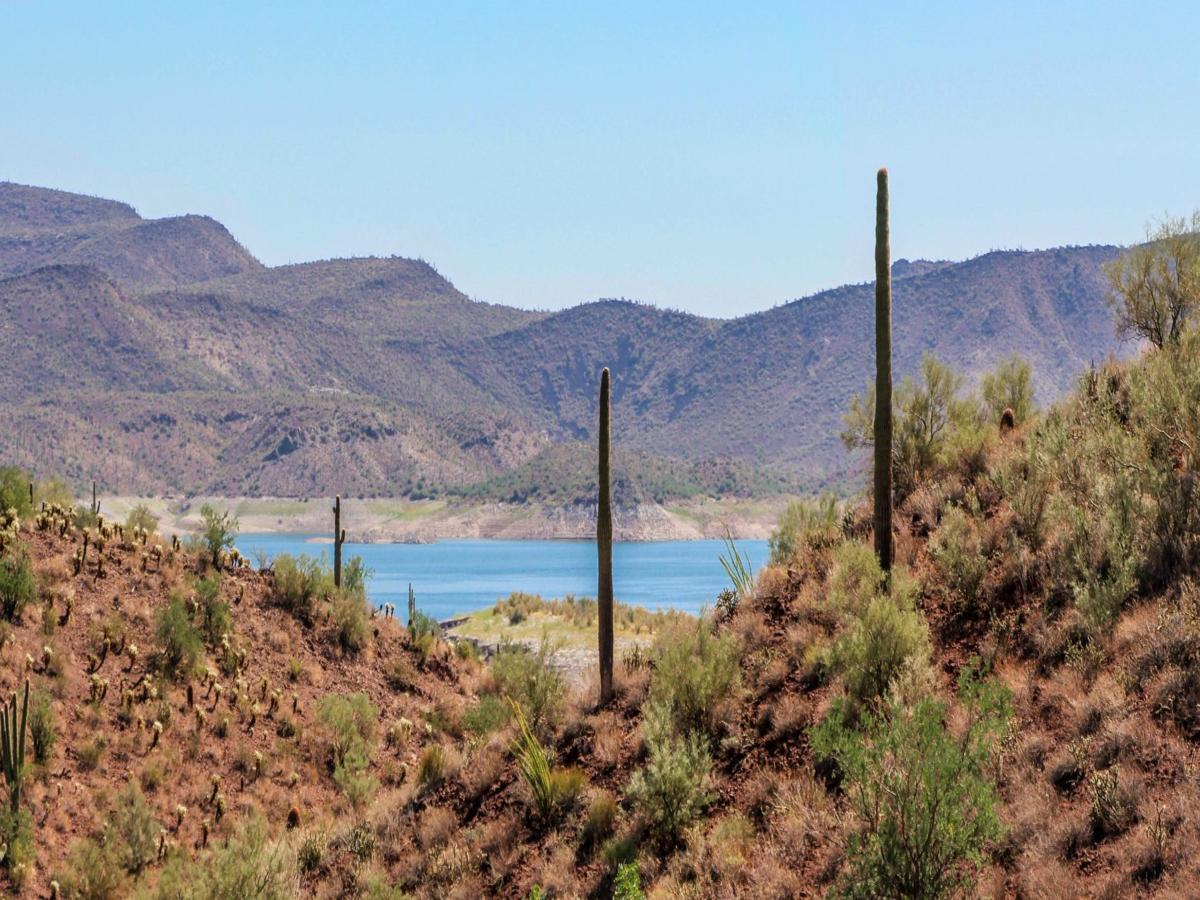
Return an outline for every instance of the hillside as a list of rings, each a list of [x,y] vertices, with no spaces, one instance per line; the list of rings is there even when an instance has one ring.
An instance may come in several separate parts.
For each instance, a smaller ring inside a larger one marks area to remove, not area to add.
[[[894,520],[898,564],[886,589],[871,547],[870,503],[795,502],[781,520],[767,566],[721,595],[709,620],[622,610],[615,701],[598,707],[596,676],[585,661],[576,681],[563,677],[554,654],[506,645],[486,663],[417,615],[411,632],[386,609],[371,615],[353,578],[337,591],[328,571],[281,559],[259,572],[222,553],[198,538],[181,546],[114,532],[85,507],[33,516],[20,473],[2,479],[3,501],[22,517],[2,530],[0,694],[32,684],[30,760],[4,872],[17,897],[168,898],[268,897],[798,898],[830,894],[942,897],[1179,897],[1195,895],[1200,827],[1194,771],[1200,734],[1200,461],[1191,438],[1200,428],[1200,331],[1131,363],[1103,365],[1061,404],[1006,431],[984,417],[955,422],[899,497]],[[529,634],[529,621],[594,635],[595,604],[515,595],[467,623],[486,638]]]
[[[0,276],[0,303],[9,312],[3,327],[19,350],[0,363],[0,422],[23,424],[0,432],[0,456],[44,472],[62,472],[120,494],[164,490],[195,493],[318,495],[340,493],[486,495],[554,444],[589,441],[594,429],[596,378],[603,365],[613,369],[614,427],[618,445],[678,471],[736,463],[754,470],[750,482],[804,488],[846,483],[855,467],[836,439],[842,413],[870,370],[871,284],[842,287],[732,320],[712,320],[627,301],[603,300],[548,314],[470,300],[426,262],[399,258],[342,259],[270,268],[261,266],[214,221],[196,216],[146,221],[122,203],[0,184]],[[895,267],[897,373],[913,372],[930,348],[972,379],[1014,352],[1029,358],[1041,402],[1059,397],[1089,364],[1130,350],[1115,340],[1101,269],[1117,247],[1075,247],[1033,252],[993,252],[964,262],[900,260]]]

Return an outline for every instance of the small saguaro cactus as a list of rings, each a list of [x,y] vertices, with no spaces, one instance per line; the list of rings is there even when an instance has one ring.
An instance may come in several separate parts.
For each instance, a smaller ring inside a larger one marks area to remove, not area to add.
[[[892,399],[891,320],[892,303],[891,290],[888,174],[885,167],[877,173],[876,232],[875,253],[876,275],[876,303],[875,314],[876,336],[876,402],[874,420],[874,536],[876,552],[882,572],[890,572],[893,556],[892,514],[893,508],[892,481]]]
[[[599,660],[600,668],[600,705],[608,704],[612,697],[614,635],[613,630],[612,523],[610,476],[610,373],[606,366],[601,373],[599,400],[598,476],[597,529],[598,577],[597,591]]]
[[[3,773],[8,787],[11,811],[14,816],[18,813],[25,762],[25,745],[29,692],[29,682],[27,678],[25,685],[22,700],[18,708],[18,695],[14,692],[9,701],[0,707],[0,769]]]
[[[334,517],[334,581],[335,587],[340,589],[342,585],[342,548],[346,538],[344,530],[341,526],[341,506],[340,495],[336,495],[333,509]]]
[[[408,584],[408,627],[411,635],[415,635],[415,623],[414,621],[416,609],[416,604],[415,595],[411,583]]]

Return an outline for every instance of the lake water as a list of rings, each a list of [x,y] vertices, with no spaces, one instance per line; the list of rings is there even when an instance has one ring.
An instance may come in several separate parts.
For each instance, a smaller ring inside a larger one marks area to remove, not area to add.
[[[374,573],[367,590],[374,604],[397,603],[400,617],[405,615],[408,584],[412,584],[420,610],[440,620],[489,606],[516,590],[556,599],[567,594],[595,596],[597,560],[593,541],[475,540],[449,540],[428,544],[346,544],[343,558],[360,555]],[[723,541],[621,542],[614,544],[614,593],[617,600],[649,608],[674,608],[697,614],[702,606],[712,607],[719,592],[730,584],[718,559],[724,551]],[[240,552],[254,562],[261,550],[270,559],[281,553],[332,557],[332,544],[317,542],[305,534],[241,534],[235,542]],[[768,557],[766,541],[737,541],[738,548],[756,570]]]

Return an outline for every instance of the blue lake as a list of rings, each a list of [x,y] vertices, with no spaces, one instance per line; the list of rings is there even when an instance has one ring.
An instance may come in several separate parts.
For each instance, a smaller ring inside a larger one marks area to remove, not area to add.
[[[373,603],[398,603],[402,616],[410,582],[421,610],[441,620],[489,606],[516,590],[554,598],[566,595],[595,596],[596,564],[595,544],[589,541],[477,540],[449,540],[428,544],[346,544],[345,558],[359,554],[374,573],[367,589]],[[719,592],[730,584],[718,559],[725,549],[722,541],[630,542],[614,544],[614,594],[619,601],[649,608],[673,608],[695,613],[705,606],[712,607]],[[270,558],[282,553],[332,557],[332,546],[304,534],[241,534],[237,540],[238,550],[254,562],[260,551]],[[754,570],[765,563],[768,554],[766,541],[737,541],[739,552],[748,557]]]

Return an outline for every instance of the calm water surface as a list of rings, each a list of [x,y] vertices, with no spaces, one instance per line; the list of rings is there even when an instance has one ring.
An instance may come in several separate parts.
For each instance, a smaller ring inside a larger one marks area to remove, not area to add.
[[[448,540],[430,544],[346,544],[344,558],[360,554],[374,573],[367,589],[374,604],[398,603],[403,617],[408,585],[412,584],[420,609],[439,619],[483,608],[517,590],[553,598],[568,594],[595,596],[596,548],[591,541],[558,541]],[[615,543],[614,548],[614,593],[619,601],[651,608],[674,608],[696,613],[703,606],[711,606],[728,581],[718,559],[725,549],[722,541],[702,541]],[[311,535],[257,534],[240,534],[236,547],[253,562],[260,550],[270,559],[281,553],[332,557],[332,544],[316,542]],[[738,548],[757,570],[767,559],[766,541],[737,541]]]

